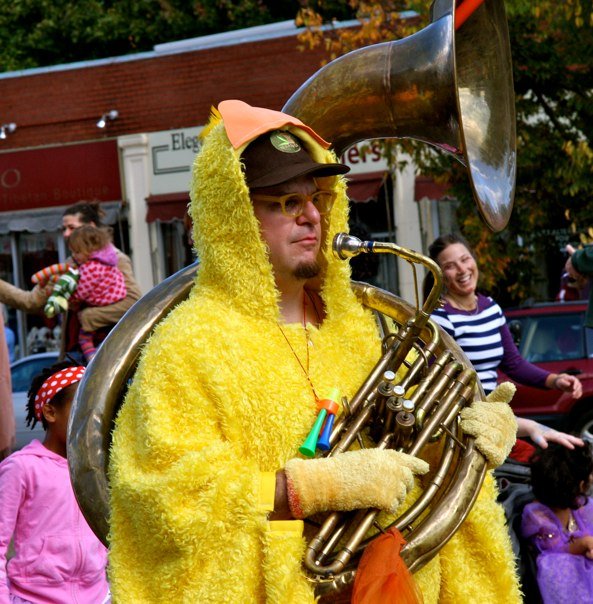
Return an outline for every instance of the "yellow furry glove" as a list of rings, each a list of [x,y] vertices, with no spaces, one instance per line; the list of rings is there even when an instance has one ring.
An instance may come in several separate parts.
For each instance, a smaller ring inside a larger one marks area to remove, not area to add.
[[[425,474],[428,470],[428,464],[422,460],[394,450],[366,449],[342,453],[333,457],[305,460],[296,458],[288,461],[285,467],[289,505],[295,518],[304,518],[321,511],[347,511],[357,509],[374,508],[395,512],[414,483],[414,474]]]
[[[461,427],[464,432],[475,437],[475,444],[477,448],[486,458],[491,469],[500,466],[507,457],[516,441],[517,433],[517,422],[514,414],[509,404],[516,390],[515,385],[510,382],[504,382],[498,386],[486,397],[486,401],[475,401],[468,407],[464,408],[461,412]]]

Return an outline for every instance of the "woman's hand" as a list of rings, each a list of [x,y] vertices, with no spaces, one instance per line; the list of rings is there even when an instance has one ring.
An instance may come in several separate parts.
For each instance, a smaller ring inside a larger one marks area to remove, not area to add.
[[[593,536],[587,535],[580,538],[575,539],[571,542],[569,546],[569,550],[571,554],[582,555],[590,559],[593,559]]]
[[[570,394],[576,400],[582,396],[582,385],[579,379],[575,376],[564,373],[558,374],[550,374],[546,380],[546,387],[559,390]]]
[[[584,441],[578,437],[562,432],[556,430],[529,419],[523,418],[517,418],[518,429],[517,433],[519,437],[529,437],[533,443],[543,449],[547,448],[549,442],[554,442],[562,445],[569,449],[574,449],[575,446],[584,446]]]

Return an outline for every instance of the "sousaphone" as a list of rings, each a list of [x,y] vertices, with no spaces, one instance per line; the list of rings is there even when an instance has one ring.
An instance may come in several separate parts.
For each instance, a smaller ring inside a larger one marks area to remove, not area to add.
[[[457,31],[455,27],[454,0],[435,0],[429,26],[406,39],[365,47],[332,61],[301,85],[282,110],[298,117],[332,143],[339,154],[357,141],[376,138],[410,138],[425,142],[451,154],[466,166],[478,208],[489,227],[498,231],[507,224],[512,208],[515,178],[515,121],[510,50],[503,0],[485,0]],[[68,460],[75,493],[85,517],[99,538],[107,544],[109,509],[107,469],[113,423],[128,383],[133,376],[142,346],[154,328],[176,304],[186,298],[194,282],[196,265],[191,265],[164,281],[140,300],[125,315],[102,344],[80,383],[70,418],[68,442]],[[457,422],[450,412],[441,411],[430,430],[450,432],[445,448],[449,478],[439,477],[449,491],[420,498],[437,500],[436,508],[409,535],[404,560],[414,571],[426,563],[451,536],[468,513],[480,487],[485,469],[484,461],[465,436],[462,452],[450,453],[462,435],[455,435]],[[415,309],[395,296],[366,284],[353,284],[361,302],[396,321],[401,329],[384,347],[396,350],[392,355],[402,361],[405,347],[417,349],[419,356],[450,351],[461,378],[453,377],[452,382],[463,381],[463,396],[465,403],[482,394],[459,347],[427,319],[434,304]],[[391,252],[416,262],[418,254],[391,244],[381,246],[343,236],[333,247],[343,259],[360,253]],[[361,388],[360,399],[373,395],[385,381],[386,366],[379,359],[377,370]],[[435,382],[423,381],[430,405],[447,394],[431,395]],[[404,528],[425,509],[404,514]],[[438,270],[428,259],[420,260],[441,282]],[[428,368],[411,369],[421,381],[427,379]],[[421,445],[408,442],[403,449],[417,453]],[[449,470],[454,457],[461,469]],[[430,423],[428,405],[423,422]],[[345,581],[350,581],[353,571],[347,571]],[[438,297],[438,291],[431,296],[433,304]],[[451,402],[452,410],[462,403]],[[436,332],[438,343],[432,344]]]

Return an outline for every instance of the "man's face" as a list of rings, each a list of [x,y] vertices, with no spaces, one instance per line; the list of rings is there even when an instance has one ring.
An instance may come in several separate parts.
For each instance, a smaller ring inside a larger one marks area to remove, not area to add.
[[[62,221],[62,230],[64,238],[67,240],[72,232],[76,229],[85,224],[87,224],[82,221],[82,217],[80,213],[75,214],[68,214],[63,216]],[[92,221],[89,225],[96,226]]]
[[[270,259],[278,286],[312,278],[320,272],[317,259],[320,248],[322,232],[320,214],[310,199],[306,203],[301,216],[293,217],[283,214],[279,203],[253,200],[254,212],[260,224],[260,230],[262,237],[269,247]],[[312,194],[318,189],[312,177],[304,176],[281,184],[253,192],[273,196],[294,193]]]

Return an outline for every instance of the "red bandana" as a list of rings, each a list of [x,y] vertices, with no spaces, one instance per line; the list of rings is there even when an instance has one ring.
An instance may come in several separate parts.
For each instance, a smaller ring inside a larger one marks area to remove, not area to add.
[[[77,366],[75,367],[68,367],[55,373],[45,380],[37,393],[34,401],[35,405],[35,416],[39,422],[42,417],[42,410],[45,404],[51,401],[56,394],[69,385],[79,382],[82,378],[86,368],[83,366]]]

